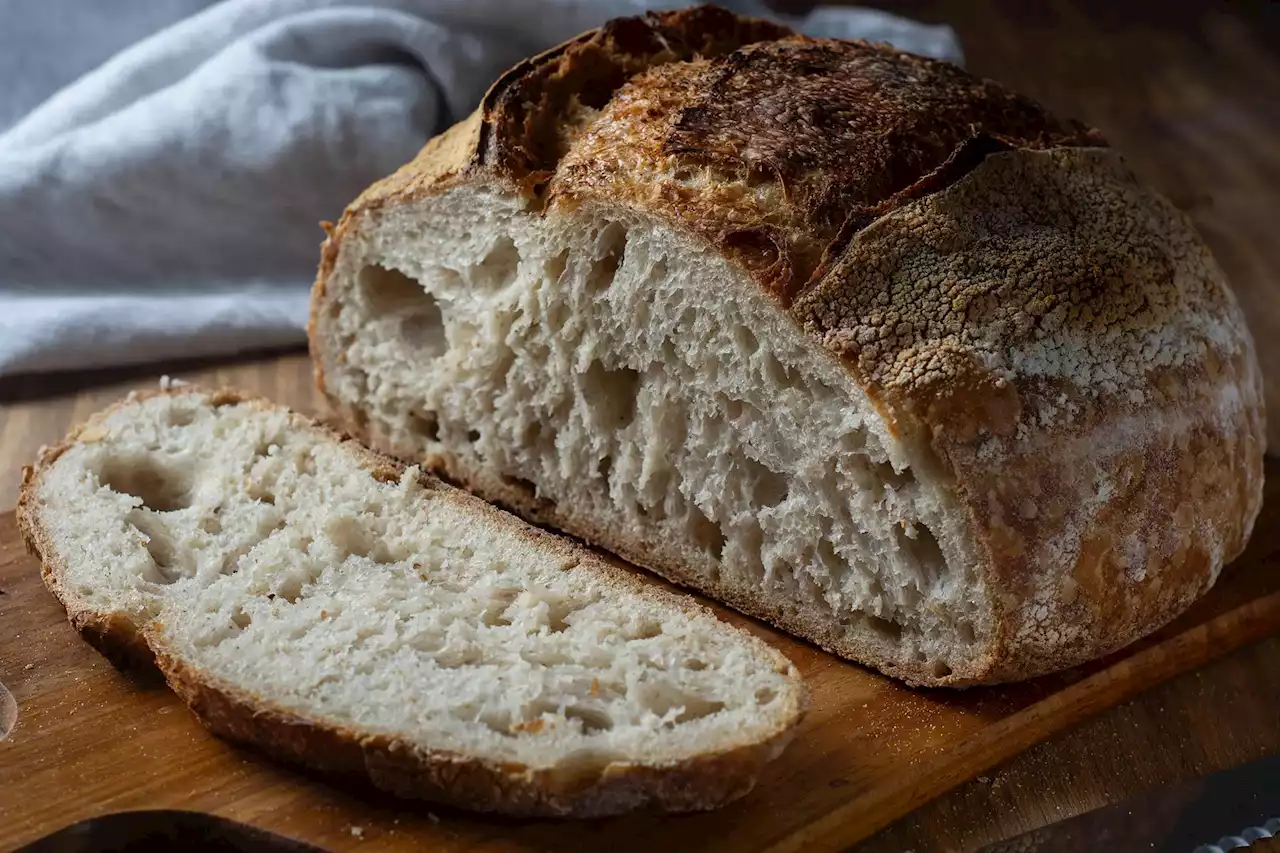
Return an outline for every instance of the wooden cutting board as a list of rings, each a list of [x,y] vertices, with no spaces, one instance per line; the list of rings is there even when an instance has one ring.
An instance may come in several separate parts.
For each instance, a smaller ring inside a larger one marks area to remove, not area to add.
[[[18,702],[16,726],[0,746],[0,847],[24,844],[82,819],[130,809],[182,809],[215,814],[333,850],[545,851],[828,851],[848,846],[948,789],[1062,729],[1154,684],[1280,629],[1280,461],[1268,460],[1267,498],[1249,549],[1190,612],[1152,637],[1104,661],[1021,685],[963,691],[915,691],[747,620],[719,611],[773,642],[798,665],[811,685],[813,704],[796,739],[748,797],[718,812],[666,817],[641,815],[582,823],[481,818],[429,805],[398,802],[369,788],[336,785],[213,739],[158,679],[119,673],[76,637],[57,602],[43,589],[36,561],[24,553],[11,512],[0,517],[0,677]]]

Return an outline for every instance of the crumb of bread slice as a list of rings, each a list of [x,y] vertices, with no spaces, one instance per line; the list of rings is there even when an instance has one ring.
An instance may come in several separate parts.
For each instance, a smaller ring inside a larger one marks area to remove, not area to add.
[[[782,752],[802,713],[805,693],[796,670],[779,652],[688,599],[647,583],[565,539],[539,530],[469,495],[377,454],[295,413],[260,400],[185,386],[132,397],[94,417],[25,472],[18,516],[26,541],[42,562],[45,580],[82,634],[112,658],[155,660],[171,686],[215,733],[322,771],[362,775],[391,793],[510,814],[592,816],[637,809],[689,810],[716,807],[749,791],[764,764]]]

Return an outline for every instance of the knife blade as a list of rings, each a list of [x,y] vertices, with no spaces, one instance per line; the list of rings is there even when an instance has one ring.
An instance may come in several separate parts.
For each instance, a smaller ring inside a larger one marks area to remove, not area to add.
[[[983,848],[979,853],[1074,853],[1085,850],[1125,851],[1140,850],[1152,853],[1216,853],[1249,847],[1253,841],[1280,835],[1280,754],[1267,756],[1236,767],[1141,794],[1125,800]]]

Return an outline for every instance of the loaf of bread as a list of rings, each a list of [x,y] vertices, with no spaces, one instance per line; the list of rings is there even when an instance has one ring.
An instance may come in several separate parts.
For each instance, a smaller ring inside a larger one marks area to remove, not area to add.
[[[916,685],[962,685],[1024,678],[1101,656],[1164,624],[1202,594],[1245,543],[1261,504],[1264,427],[1259,373],[1250,336],[1223,274],[1183,213],[1139,183],[1098,134],[988,80],[880,45],[811,39],[705,7],[612,22],[514,68],[493,86],[479,110],[355,201],[328,235],[313,296],[311,339],[319,384],[348,429],[383,451],[436,468],[480,495],[609,549],[678,582]]]
[[[173,688],[214,732],[324,772],[362,775],[392,793],[511,814],[593,816],[641,808],[688,810],[714,807],[749,791],[763,765],[784,749],[802,712],[803,688],[795,670],[777,651],[687,599],[642,581],[562,538],[538,530],[466,493],[375,454],[289,411],[232,394],[185,390],[130,399],[92,419],[25,472],[18,523],[42,563],[45,580],[84,636],[111,657],[156,662]]]

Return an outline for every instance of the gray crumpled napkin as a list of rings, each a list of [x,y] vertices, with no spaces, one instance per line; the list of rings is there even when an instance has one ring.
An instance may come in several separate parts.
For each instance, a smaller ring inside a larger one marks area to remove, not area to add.
[[[492,80],[516,61],[617,15],[688,5],[640,0],[229,0],[212,4],[198,0],[44,0],[10,6],[0,34],[0,255],[0,375],[94,367],[227,353],[303,341],[309,287],[318,257],[319,219],[333,219],[366,185],[409,160],[429,137],[470,112]],[[783,20],[812,35],[873,38],[928,55],[959,61],[959,48],[949,27],[926,26],[863,8],[819,8],[804,18]],[[730,3],[741,12],[770,16],[759,2]]]

